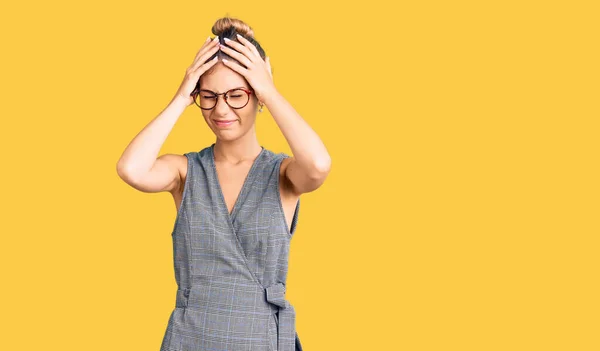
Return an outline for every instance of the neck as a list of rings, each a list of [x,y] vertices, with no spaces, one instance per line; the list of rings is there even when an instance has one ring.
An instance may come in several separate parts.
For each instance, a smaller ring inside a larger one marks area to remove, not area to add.
[[[215,162],[221,162],[231,164],[235,164],[247,161],[254,160],[262,150],[261,146],[256,138],[247,138],[247,140],[239,139],[232,141],[224,141],[219,139],[215,142],[214,153]]]

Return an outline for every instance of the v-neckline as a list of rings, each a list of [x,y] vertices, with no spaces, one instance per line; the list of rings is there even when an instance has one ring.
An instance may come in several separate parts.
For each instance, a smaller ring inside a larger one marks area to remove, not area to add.
[[[231,212],[230,214],[219,179],[218,174],[216,167],[216,163],[214,155],[214,149],[215,143],[213,143],[210,148],[211,154],[210,160],[212,165],[213,175],[215,179],[216,186],[220,195],[222,205],[225,213],[231,225],[233,226],[233,220],[236,210],[244,192],[247,186],[247,184],[259,159],[263,155],[265,148],[261,145],[261,151],[255,158],[245,178],[241,188],[232,208]]]

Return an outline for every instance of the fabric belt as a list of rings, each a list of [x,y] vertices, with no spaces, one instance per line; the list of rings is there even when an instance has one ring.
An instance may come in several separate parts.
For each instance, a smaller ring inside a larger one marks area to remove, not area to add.
[[[277,351],[295,351],[295,345],[296,336],[295,329],[295,311],[293,307],[285,298],[285,285],[281,283],[277,283],[266,288],[266,298],[268,302],[277,306],[278,306],[278,334],[277,339],[278,347]]]
[[[300,344],[295,331],[295,312],[294,308],[285,298],[285,285],[282,283],[277,283],[265,288],[267,302],[271,304],[271,310],[275,310],[278,316],[277,339],[277,351],[302,351],[302,347]],[[206,303],[200,296],[190,300],[190,295],[192,288],[178,288],[176,296],[176,307],[183,307],[194,306],[200,303]],[[260,290],[256,291],[260,294]]]

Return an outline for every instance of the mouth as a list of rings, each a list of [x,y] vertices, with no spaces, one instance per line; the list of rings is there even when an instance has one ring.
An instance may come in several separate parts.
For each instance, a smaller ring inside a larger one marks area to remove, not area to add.
[[[218,127],[226,127],[231,125],[237,121],[235,120],[213,120]]]

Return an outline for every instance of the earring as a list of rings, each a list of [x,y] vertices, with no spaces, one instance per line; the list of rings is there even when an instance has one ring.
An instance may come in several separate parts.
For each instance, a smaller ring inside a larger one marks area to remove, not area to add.
[[[261,104],[260,107],[259,112],[262,112],[263,110],[263,106],[265,105]]]

